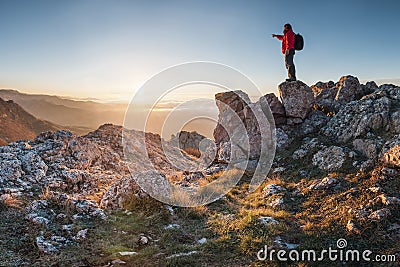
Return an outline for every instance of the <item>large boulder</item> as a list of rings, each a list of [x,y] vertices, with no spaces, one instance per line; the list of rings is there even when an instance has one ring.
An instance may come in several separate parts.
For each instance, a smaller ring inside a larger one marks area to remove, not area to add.
[[[359,82],[358,78],[354,77],[355,76],[347,75],[349,76],[345,76],[341,77],[339,81],[335,86],[337,89],[337,93],[334,99],[340,103],[347,103],[354,100],[358,99],[362,96],[363,92],[363,90]]]
[[[341,168],[346,159],[346,155],[343,148],[336,146],[333,146],[326,148],[316,153],[313,157],[313,165],[317,166],[321,169],[328,171],[335,171]]]
[[[214,139],[217,144],[224,142],[229,141],[229,136],[227,132],[224,127],[228,127],[232,129],[238,125],[233,125],[233,123],[242,123],[236,120],[232,120],[231,117],[232,112],[237,114],[243,121],[244,115],[241,111],[251,102],[247,94],[239,90],[236,91],[232,91],[219,93],[215,95],[216,104],[219,111],[218,122],[213,134],[214,135]]]
[[[323,91],[327,89],[331,88],[335,86],[335,83],[332,81],[327,82],[323,82],[319,81],[314,85],[311,86],[311,88],[313,92],[315,97]]]
[[[262,97],[267,101],[267,102],[270,108],[275,121],[275,125],[278,126],[286,123],[286,116],[285,109],[283,105],[275,95],[274,93],[269,93]]]
[[[193,148],[195,149],[199,149],[200,143],[206,137],[194,131],[190,132],[184,131],[180,131],[176,136],[172,136],[171,140],[169,141],[170,145],[172,145],[179,148],[184,150],[187,149]]]
[[[230,160],[238,161],[247,159],[258,159],[260,156],[263,139],[262,133],[267,133],[269,140],[264,140],[272,147],[273,129],[273,119],[270,115],[268,98],[263,96],[256,103],[251,103],[247,94],[241,91],[230,91],[216,94],[216,103],[219,110],[218,124],[214,132],[214,139],[219,149],[217,154],[220,161],[225,163]]]
[[[333,87],[329,87],[331,88],[326,88],[318,92],[315,96],[315,98],[316,108],[320,110],[326,114],[331,115],[329,114],[334,114],[340,110],[340,106],[341,106],[336,100],[335,102],[335,98],[337,94],[337,88]]]
[[[364,156],[370,159],[375,160],[377,159],[378,155],[379,149],[381,146],[381,142],[379,139],[375,138],[376,139],[355,139],[353,142],[354,149],[361,153]]]
[[[304,83],[300,81],[293,81],[289,82],[285,82],[281,83],[278,87],[279,92],[285,109],[286,115],[288,118],[288,123],[292,122],[296,122],[301,123],[307,116],[312,109],[315,103],[313,91]]]
[[[118,180],[113,184],[110,187],[104,194],[101,200],[100,205],[102,208],[114,210],[127,208],[125,207],[131,203],[128,203],[136,200],[134,199],[139,199],[144,198],[148,196],[139,186],[135,180],[132,176],[127,176]]]

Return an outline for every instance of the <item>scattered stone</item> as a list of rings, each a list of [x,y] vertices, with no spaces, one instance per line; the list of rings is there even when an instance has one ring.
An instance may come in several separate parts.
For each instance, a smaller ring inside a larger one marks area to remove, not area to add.
[[[290,142],[289,136],[288,135],[283,129],[279,128],[278,127],[275,131],[276,137],[276,148],[277,150],[285,148],[289,146]]]
[[[284,205],[284,201],[283,197],[276,197],[278,198],[274,198],[273,201],[272,199],[269,205],[274,208],[279,208],[283,206]]]
[[[381,160],[385,163],[390,166],[400,167],[400,135],[396,135],[391,139],[386,142],[383,147],[381,154]]]
[[[274,241],[274,244],[278,246],[279,248],[284,249],[292,250],[298,247],[300,245],[298,244],[293,244],[284,242],[280,236],[277,236]]]
[[[334,178],[326,177],[322,179],[323,180],[319,179],[315,180],[309,187],[310,190],[319,190],[331,188],[337,185],[338,183],[338,181]]]
[[[363,162],[362,162],[360,166],[360,171],[363,172],[367,172],[371,170],[375,165],[374,161],[372,160],[367,160]]]
[[[359,151],[362,155],[368,158],[373,160],[377,159],[378,155],[378,151],[380,146],[379,143],[380,142],[375,139],[373,140],[363,139],[356,139],[353,141],[353,145],[355,149],[355,150]]]
[[[123,265],[127,263],[126,262],[119,259],[115,259],[117,260],[113,260],[111,263],[112,265],[117,264]]]
[[[132,256],[138,254],[137,252],[131,251],[122,251],[124,252],[120,252],[118,253],[122,256]]]
[[[165,205],[166,208],[169,212],[172,217],[174,215],[174,211],[173,207],[172,207],[169,205]]]
[[[81,241],[86,239],[87,237],[87,235],[88,229],[85,229],[78,231],[75,237],[75,240],[77,240]]]
[[[374,221],[381,221],[385,219],[392,214],[388,208],[384,208],[379,210],[378,210],[371,213],[368,217],[369,218]]]
[[[149,238],[144,235],[145,234],[140,234],[138,243],[143,246],[149,244]]]
[[[266,226],[272,225],[276,225],[280,223],[272,217],[262,216],[259,219],[261,224],[268,225]]]
[[[179,229],[180,227],[180,225],[178,224],[173,223],[175,224],[170,224],[164,227],[164,229],[168,230],[169,229]]]
[[[188,256],[195,254],[199,253],[197,252],[199,251],[189,251],[191,252],[182,253],[184,252],[180,253],[174,254],[167,257],[165,258],[168,259],[179,257]]]
[[[292,158],[296,160],[303,158],[313,149],[319,146],[320,144],[317,138],[314,138],[310,140],[305,140],[304,144],[303,144],[300,148],[293,152]]]
[[[284,167],[278,167],[274,169],[273,169],[272,173],[275,173],[273,174],[278,173],[285,171],[287,169]]]
[[[35,224],[39,225],[46,226],[50,223],[50,220],[44,217],[38,216],[36,215],[38,214],[28,214],[25,218],[29,220]]]
[[[283,187],[276,184],[270,184],[263,188],[263,190],[262,193],[264,197],[269,197],[273,195],[281,193],[286,192],[286,189]]]
[[[47,254],[55,253],[59,251],[55,246],[51,244],[51,242],[45,240],[43,236],[38,236],[36,239],[36,244],[39,250],[40,251]]]
[[[390,168],[386,167],[385,167],[381,169],[381,173],[386,176],[394,176],[399,175],[399,171],[398,171],[395,169]]]
[[[197,241],[198,244],[203,244],[207,242],[207,238],[203,238],[205,237],[202,238],[198,240]]]

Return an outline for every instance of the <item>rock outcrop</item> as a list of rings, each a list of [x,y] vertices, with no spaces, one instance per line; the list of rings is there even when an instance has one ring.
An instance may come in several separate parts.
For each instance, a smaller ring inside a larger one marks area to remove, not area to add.
[[[284,82],[279,85],[278,88],[283,105],[285,109],[287,119],[289,124],[297,124],[302,122],[307,116],[311,111],[315,103],[313,91],[304,83],[300,81],[294,81],[290,82]]]
[[[269,93],[271,94],[266,94],[264,97],[268,104],[270,108],[275,121],[275,125],[278,126],[285,124],[287,120],[286,117],[285,109],[283,105],[275,95],[274,93]]]
[[[390,88],[386,89],[383,87],[372,94],[364,96],[363,98],[357,101],[353,101],[343,106],[337,114],[329,121],[327,125],[322,131],[323,134],[334,138],[341,143],[345,143],[356,138],[370,134],[378,135],[382,131],[387,132],[391,130],[395,132],[398,127],[398,122],[397,118],[399,110],[400,88]]]
[[[270,97],[263,96],[255,103],[251,103],[247,94],[241,91],[232,91],[228,92],[220,93],[215,96],[217,106],[219,110],[218,122],[214,132],[214,136],[215,142],[218,148],[218,160],[225,163],[230,161],[234,158],[236,161],[245,160],[247,157],[252,160],[259,159],[261,151],[261,129],[267,132],[269,139],[273,138],[273,118],[268,117],[269,112],[267,111]]]
[[[390,248],[396,248],[399,231],[398,219],[400,203],[398,180],[400,176],[400,87],[392,85],[360,84],[357,78],[345,75],[338,83],[318,83],[310,88],[302,82],[288,82],[280,85],[282,104],[274,94],[267,94],[253,104],[243,91],[226,92],[215,95],[220,113],[217,127],[214,132],[215,143],[196,133],[180,132],[173,142],[166,142],[157,134],[128,130],[120,126],[107,124],[84,136],[77,136],[68,131],[44,132],[31,141],[19,141],[0,147],[0,209],[7,210],[6,203],[24,206],[17,209],[24,221],[39,229],[29,241],[41,252],[46,254],[59,253],[68,245],[78,245],[96,231],[95,221],[110,218],[126,219],[139,209],[141,216],[127,219],[139,219],[150,225],[154,217],[145,218],[147,208],[156,210],[167,224],[156,231],[185,231],[185,222],[187,215],[150,197],[155,195],[159,200],[174,193],[175,185],[192,192],[210,182],[218,179],[232,161],[248,156],[246,174],[251,175],[258,163],[261,153],[269,150],[261,147],[261,128],[266,127],[270,141],[276,141],[277,150],[271,171],[261,173],[271,179],[265,183],[263,190],[257,190],[247,197],[242,198],[247,191],[248,179],[243,179],[228,197],[219,199],[211,213],[205,209],[194,217],[207,218],[211,224],[217,222],[217,227],[238,226],[253,229],[254,224],[264,227],[278,227],[291,230],[284,234],[285,239],[298,230],[314,232],[321,225],[329,226],[326,231],[341,231],[376,239],[376,231],[370,231],[378,226],[385,240],[394,240]],[[225,215],[226,209],[218,206],[236,200],[237,195],[241,200],[237,202],[238,212]],[[214,237],[191,236],[184,233],[181,237],[190,239],[191,244],[201,245]],[[137,242],[138,248],[157,242],[146,233],[141,233]],[[270,243],[286,248],[298,246],[283,241],[279,236],[271,236]],[[207,163],[203,169],[183,171],[179,164],[190,162],[197,168],[205,159]],[[201,150],[201,158],[193,157],[181,149],[195,148]],[[141,253],[141,249],[119,253],[124,256]],[[264,124],[256,119],[261,113],[267,116]],[[279,215],[291,214],[288,225]],[[158,185],[156,192],[145,185]],[[104,210],[126,210],[123,212],[113,212]],[[22,203],[16,201],[17,196],[23,199]],[[211,145],[202,150],[202,144]],[[249,155],[243,152],[243,148],[248,149]],[[273,114],[266,112],[269,106]],[[241,207],[251,207],[251,212],[247,209]]]
[[[371,93],[378,89],[377,85],[373,82],[369,82],[365,85],[360,84],[358,78],[350,75],[341,77],[339,81],[336,84],[331,81],[325,83],[323,82],[319,82],[312,86],[311,87],[313,91],[315,96],[315,100],[316,108],[322,111],[326,114],[331,115],[336,114],[340,110],[342,106],[354,100],[358,100],[363,96]]]
[[[199,149],[201,141],[206,138],[206,137],[194,131],[190,132],[185,131],[181,131],[172,137],[169,143],[174,146],[179,148],[183,150],[192,149]]]

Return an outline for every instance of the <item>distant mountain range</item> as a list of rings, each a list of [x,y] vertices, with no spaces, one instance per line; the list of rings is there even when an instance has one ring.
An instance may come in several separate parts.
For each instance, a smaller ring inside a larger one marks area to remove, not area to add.
[[[17,104],[12,101],[13,100],[5,101],[0,98],[0,145],[5,145],[11,142],[19,140],[23,140],[32,139],[42,132],[47,131],[53,131],[61,129],[61,127],[50,122],[38,119],[33,116],[27,112]]]
[[[0,89],[0,98],[6,101],[8,100],[12,100],[29,113],[38,119],[47,121],[58,125],[62,125],[64,129],[70,129],[78,132],[88,132],[99,127],[101,125],[107,123],[122,125],[123,120],[127,104],[101,103],[93,101],[79,100],[74,100],[56,96],[20,93],[18,90]]]

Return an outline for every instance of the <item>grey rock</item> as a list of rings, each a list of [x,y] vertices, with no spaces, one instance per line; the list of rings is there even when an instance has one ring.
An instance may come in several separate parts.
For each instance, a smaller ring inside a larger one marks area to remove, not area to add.
[[[322,133],[330,137],[334,138],[341,143],[345,143],[353,139],[364,136],[371,131],[376,132],[388,130],[389,122],[389,113],[391,105],[391,100],[385,96],[377,99],[362,99],[358,101],[354,101],[349,103],[340,110],[327,124],[322,130]]]
[[[313,165],[318,166],[318,168],[329,171],[333,171],[337,170],[341,168],[346,159],[346,155],[342,147],[334,146],[330,146],[314,154],[312,162],[313,162]]]
[[[397,135],[392,138],[385,143],[380,154],[380,159],[386,164],[390,166],[400,167],[400,135]]]
[[[337,185],[338,183],[337,179],[328,177],[324,177],[326,178],[315,180],[309,187],[310,190],[322,190],[331,188]]]
[[[278,88],[283,105],[285,109],[286,115],[289,118],[298,119],[302,120],[306,118],[308,114],[312,109],[315,102],[314,97],[313,90],[304,83],[300,81],[293,82],[286,82],[279,84]]]
[[[363,90],[359,82],[358,78],[357,78],[353,76],[349,75],[347,76],[343,76],[335,86],[337,89],[337,93],[335,97],[335,100],[341,103],[347,103],[351,101],[355,100],[361,97],[363,93]]]

